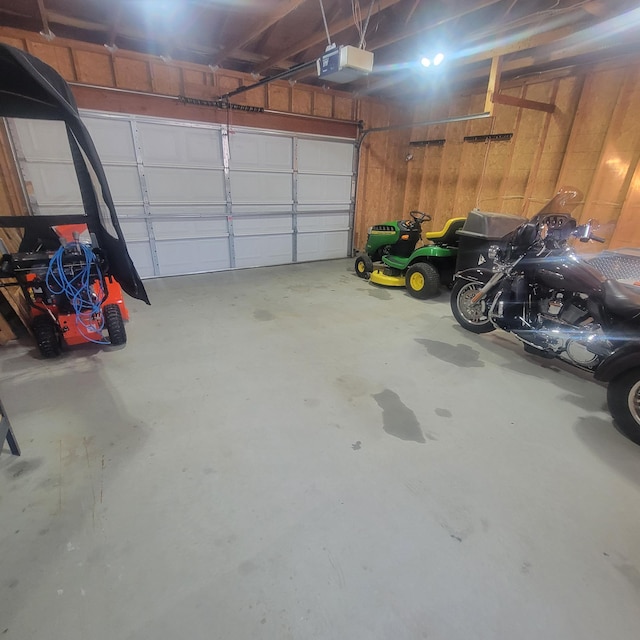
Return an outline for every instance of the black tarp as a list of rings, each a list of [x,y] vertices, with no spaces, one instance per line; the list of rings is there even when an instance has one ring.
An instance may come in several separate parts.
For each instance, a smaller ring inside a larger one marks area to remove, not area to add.
[[[89,132],[80,118],[75,101],[68,84],[54,69],[28,53],[0,43],[0,116],[63,121],[66,126],[72,156],[78,178],[85,214],[82,218],[107,258],[110,274],[114,276],[126,293],[133,297],[149,303],[145,289],[128,253],[104,170]],[[28,243],[43,236],[45,227],[65,223],[65,216],[43,216],[21,217],[14,226],[24,227],[25,231],[22,250],[32,250]],[[102,203],[96,190],[100,191]]]

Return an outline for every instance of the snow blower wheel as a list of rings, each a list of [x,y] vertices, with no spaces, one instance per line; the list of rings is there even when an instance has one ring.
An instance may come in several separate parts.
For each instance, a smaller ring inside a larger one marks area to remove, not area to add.
[[[118,346],[126,344],[127,338],[124,323],[120,309],[117,304],[109,304],[104,306],[103,313],[104,323],[112,346]]]
[[[34,318],[31,327],[39,350],[42,356],[48,359],[58,357],[61,353],[61,345],[58,330],[53,320],[48,315],[39,315]]]

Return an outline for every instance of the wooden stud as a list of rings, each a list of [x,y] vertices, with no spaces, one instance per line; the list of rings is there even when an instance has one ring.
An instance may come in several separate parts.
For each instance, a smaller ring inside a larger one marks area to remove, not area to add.
[[[494,56],[491,61],[491,66],[488,83],[487,92],[485,100],[484,111],[493,114],[494,99],[500,89],[501,63],[501,56]]]

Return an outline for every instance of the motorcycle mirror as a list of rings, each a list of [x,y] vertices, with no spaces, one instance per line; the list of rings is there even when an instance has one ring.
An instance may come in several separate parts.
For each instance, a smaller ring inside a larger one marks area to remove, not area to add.
[[[576,234],[580,242],[585,243],[589,241],[591,234],[591,219],[584,224],[579,226],[576,230]]]

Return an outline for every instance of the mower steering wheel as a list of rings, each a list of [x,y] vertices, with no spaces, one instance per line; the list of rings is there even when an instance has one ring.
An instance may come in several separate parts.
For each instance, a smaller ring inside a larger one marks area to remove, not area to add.
[[[415,221],[419,223],[431,221],[431,219],[432,219],[430,215],[420,211],[414,210],[410,211],[410,215]]]

